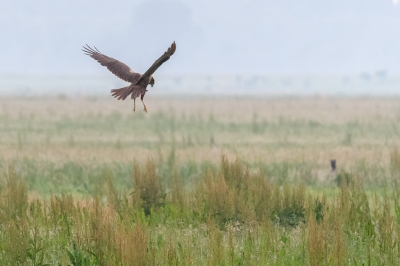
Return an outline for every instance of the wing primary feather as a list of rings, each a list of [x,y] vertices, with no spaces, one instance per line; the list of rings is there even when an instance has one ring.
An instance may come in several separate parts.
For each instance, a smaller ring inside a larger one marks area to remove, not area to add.
[[[83,49],[81,50],[88,55],[91,55],[92,53],[90,51]]]
[[[90,47],[90,46],[86,44],[87,47],[83,47],[89,51],[89,52],[94,53],[97,51],[93,50],[94,49]]]
[[[82,50],[87,53],[92,53],[88,48],[84,47],[83,48]]]
[[[89,45],[87,43],[85,48],[85,45],[84,48],[90,50],[91,49]]]
[[[90,54],[92,52],[90,50],[84,48],[84,49],[81,50],[84,52]]]

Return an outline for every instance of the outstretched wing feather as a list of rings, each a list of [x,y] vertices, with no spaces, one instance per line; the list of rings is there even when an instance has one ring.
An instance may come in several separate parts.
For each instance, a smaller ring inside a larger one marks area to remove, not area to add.
[[[172,44],[164,54],[154,62],[152,66],[144,73],[136,83],[136,84],[140,83],[140,81],[151,75],[165,62],[173,55],[176,49],[176,45],[174,41]]]
[[[134,83],[138,82],[137,81],[141,76],[142,75],[138,73],[131,69],[130,67],[123,63],[111,57],[107,56],[103,54],[95,47],[95,50],[89,46],[88,45],[84,46],[82,50],[86,55],[88,55],[97,61],[103,66],[107,67],[108,70],[121,79],[128,82]]]

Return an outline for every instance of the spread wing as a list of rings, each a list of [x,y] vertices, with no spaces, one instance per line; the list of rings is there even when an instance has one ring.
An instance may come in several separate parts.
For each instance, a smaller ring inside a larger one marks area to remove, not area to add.
[[[160,58],[156,60],[153,64],[140,78],[136,83],[136,84],[138,83],[145,78],[151,75],[165,62],[173,55],[176,49],[176,45],[174,41],[171,46],[168,49]]]
[[[97,61],[103,66],[106,66],[108,70],[121,79],[128,82],[135,83],[136,83],[141,76],[142,75],[138,73],[131,69],[130,67],[123,63],[111,57],[109,57],[103,54],[94,47],[95,49],[91,48],[90,46],[86,45],[85,47],[84,45],[82,51],[87,55],[88,55]]]

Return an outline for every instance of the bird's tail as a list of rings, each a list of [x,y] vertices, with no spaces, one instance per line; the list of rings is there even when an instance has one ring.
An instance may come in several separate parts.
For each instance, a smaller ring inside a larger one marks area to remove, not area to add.
[[[130,87],[128,86],[126,87],[125,87],[117,89],[112,89],[111,92],[113,97],[117,98],[117,100],[125,100],[125,99],[132,91]]]

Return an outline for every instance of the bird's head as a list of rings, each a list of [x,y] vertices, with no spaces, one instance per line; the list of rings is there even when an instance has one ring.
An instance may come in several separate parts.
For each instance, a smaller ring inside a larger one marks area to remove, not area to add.
[[[149,83],[151,86],[152,88],[154,86],[155,82],[154,78],[151,76],[149,82]]]

